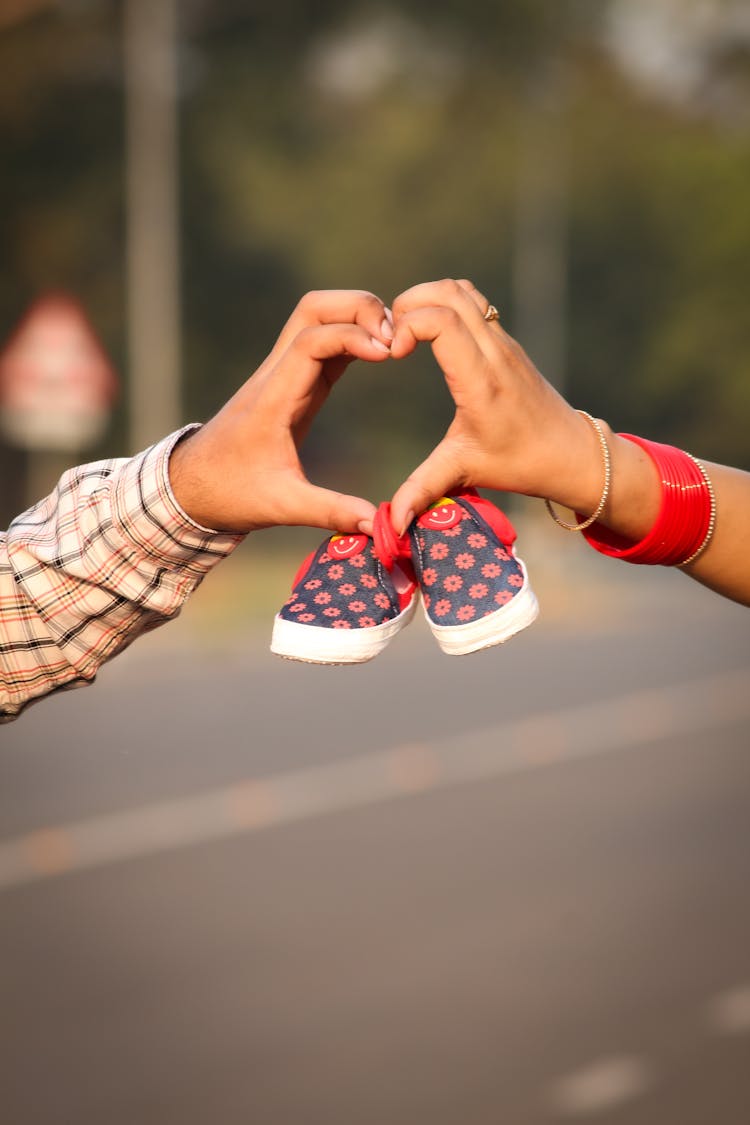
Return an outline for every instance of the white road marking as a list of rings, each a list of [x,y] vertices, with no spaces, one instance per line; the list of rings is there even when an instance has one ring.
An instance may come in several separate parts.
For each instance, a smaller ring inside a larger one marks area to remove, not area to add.
[[[551,1105],[559,1116],[580,1117],[591,1116],[616,1108],[646,1092],[653,1085],[651,1070],[643,1059],[633,1056],[615,1056],[595,1061],[584,1068],[561,1079],[552,1090]]]
[[[590,704],[578,705],[437,739],[428,744],[400,746],[259,779],[251,778],[214,790],[49,827],[0,842],[0,890],[87,869],[265,829],[434,790],[524,772],[637,747],[654,739],[704,733],[750,717],[750,668],[741,668],[729,673],[687,682],[663,689],[645,690]]]
[[[718,1034],[727,1035],[750,1034],[750,985],[741,985],[718,995],[710,1003],[708,1009],[708,1019],[710,1028]]]

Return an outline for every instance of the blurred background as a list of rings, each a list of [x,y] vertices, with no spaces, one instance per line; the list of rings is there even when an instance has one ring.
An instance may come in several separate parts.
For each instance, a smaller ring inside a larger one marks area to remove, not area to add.
[[[543,609],[539,623],[508,647],[457,662],[438,656],[419,622],[375,665],[345,672],[288,666],[266,655],[271,618],[315,532],[273,530],[251,538],[200,590],[180,619],[103,670],[98,687],[45,702],[0,734],[0,1105],[13,1125],[238,1122],[535,1124],[573,1118],[643,1125],[750,1122],[750,656],[746,612],[674,574],[644,574],[604,561],[552,525],[536,502],[499,498],[511,510]],[[445,276],[470,277],[499,307],[505,324],[567,398],[613,424],[750,470],[750,8],[741,0],[599,0],[280,4],[246,0],[0,0],[0,527],[49,488],[66,464],[134,452],[186,421],[207,418],[263,359],[296,301],[309,288],[370,288],[387,301],[412,283]],[[452,412],[427,349],[397,368],[352,368],[314,426],[304,454],[312,477],[382,500],[438,439]]]

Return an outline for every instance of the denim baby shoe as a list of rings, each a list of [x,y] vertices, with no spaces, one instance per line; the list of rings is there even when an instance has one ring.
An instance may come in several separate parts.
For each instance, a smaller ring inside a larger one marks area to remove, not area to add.
[[[385,561],[379,556],[374,539],[362,534],[335,535],[327,539],[304,560],[294,580],[292,593],[275,619],[270,650],[280,656],[307,662],[330,664],[350,664],[368,661],[380,653],[394,636],[412,619],[418,599],[418,587],[409,556],[408,540],[399,542]]]
[[[529,583],[525,565],[513,552],[516,532],[509,520],[496,506],[472,489],[440,500],[412,523],[409,529],[413,561],[421,591],[424,610],[430,627],[442,650],[451,655],[465,654],[502,643],[532,623],[538,615],[538,603]]]

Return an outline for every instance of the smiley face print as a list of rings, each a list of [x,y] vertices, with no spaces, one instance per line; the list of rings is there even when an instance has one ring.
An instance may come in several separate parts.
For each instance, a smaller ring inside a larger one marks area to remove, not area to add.
[[[435,531],[448,530],[456,526],[463,519],[464,509],[452,499],[444,497],[438,503],[421,515],[418,521],[418,526],[425,529]]]

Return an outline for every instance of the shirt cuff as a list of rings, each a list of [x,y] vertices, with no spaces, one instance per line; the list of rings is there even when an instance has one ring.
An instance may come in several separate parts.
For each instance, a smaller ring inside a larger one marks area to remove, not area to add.
[[[244,538],[244,534],[230,534],[203,527],[185,513],[174,496],[169,478],[169,458],[176,444],[188,433],[200,427],[196,424],[191,424],[170,435],[147,450],[126,462],[119,474],[114,488],[112,501],[114,522],[121,535],[141,554],[165,565],[186,568],[197,577],[204,575],[219,561],[229,555]]]

